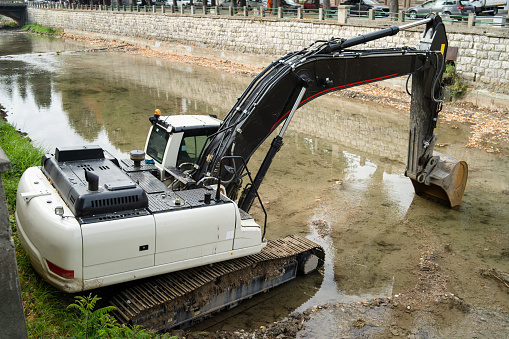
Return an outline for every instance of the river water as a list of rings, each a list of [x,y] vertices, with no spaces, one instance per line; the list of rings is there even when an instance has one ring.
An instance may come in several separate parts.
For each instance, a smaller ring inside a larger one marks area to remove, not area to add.
[[[285,286],[243,303],[239,307],[196,326],[198,330],[233,330],[237,328],[255,328],[285,317],[292,312],[327,303],[364,301],[376,297],[389,297],[414,288],[417,282],[416,271],[422,256],[432,253],[447,280],[447,292],[456,294],[475,308],[492,312],[503,319],[502,324],[508,324],[509,300],[507,289],[495,280],[482,277],[478,268],[495,268],[509,273],[509,162],[507,157],[465,147],[470,131],[470,126],[454,123],[441,123],[437,129],[443,147],[440,152],[467,161],[470,169],[467,187],[460,209],[456,211],[415,196],[410,182],[404,175],[408,130],[408,114],[383,105],[327,96],[307,105],[298,111],[284,139],[285,144],[277,156],[261,188],[261,194],[269,215],[267,238],[274,239],[291,234],[302,234],[322,245],[327,253],[323,271],[291,282]],[[26,133],[37,144],[51,151],[57,146],[100,145],[118,157],[127,157],[129,150],[143,148],[149,124],[148,119],[156,108],[167,114],[215,114],[221,119],[250,82],[250,78],[201,67],[132,55],[92,50],[92,46],[17,33],[1,33],[0,38],[0,102],[8,113],[7,120]],[[410,326],[424,328],[431,337],[445,333],[452,324],[430,325],[433,321],[410,321]],[[317,335],[330,336],[331,318],[312,318],[307,326]],[[251,169],[264,156],[259,153],[252,161]],[[251,210],[255,216],[262,217],[256,206]]]

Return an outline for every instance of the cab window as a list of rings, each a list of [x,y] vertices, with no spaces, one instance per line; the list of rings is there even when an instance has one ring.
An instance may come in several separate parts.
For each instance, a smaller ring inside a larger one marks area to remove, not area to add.
[[[147,155],[151,157],[159,163],[162,163],[163,158],[169,136],[169,133],[164,129],[156,125],[152,129],[147,147]]]
[[[202,150],[207,144],[208,139],[206,135],[188,136],[184,136],[181,143],[179,148],[179,152],[177,158],[177,167],[184,163],[196,163],[200,155]]]

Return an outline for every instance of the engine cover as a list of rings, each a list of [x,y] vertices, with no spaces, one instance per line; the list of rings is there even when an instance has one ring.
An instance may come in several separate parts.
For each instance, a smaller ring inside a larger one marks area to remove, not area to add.
[[[142,209],[148,207],[148,197],[144,190],[137,185],[129,176],[112,161],[105,158],[103,149],[95,145],[77,148],[56,148],[55,155],[45,155],[42,159],[42,171],[48,177],[60,194],[62,198],[76,217],[87,217],[99,214],[118,212],[129,210]]]

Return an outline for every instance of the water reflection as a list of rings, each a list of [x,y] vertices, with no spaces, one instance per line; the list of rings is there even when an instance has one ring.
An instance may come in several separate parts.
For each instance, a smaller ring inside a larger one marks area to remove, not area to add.
[[[376,173],[377,169],[376,165],[365,158],[345,151],[342,153],[347,160],[348,166],[345,170],[346,175],[345,178],[347,180],[355,179],[356,180],[365,180],[370,178]]]
[[[100,144],[118,156],[125,156],[132,149],[142,148],[145,141],[148,118],[157,107],[167,114],[213,114],[221,116],[227,109],[227,99],[232,103],[235,97],[230,90],[227,98],[221,92],[223,87],[215,85],[209,89],[199,86],[201,76],[189,67],[181,67],[156,60],[109,53],[81,54],[67,52],[53,53],[54,46],[35,43],[39,51],[36,55],[28,53],[35,48],[29,36],[15,35],[0,41],[18,46],[13,50],[18,53],[2,57],[0,68],[0,101],[9,111],[8,121],[27,132],[34,141],[51,150],[58,145]],[[207,91],[215,94],[217,104],[211,106]],[[80,46],[69,45],[71,50]],[[239,93],[244,85],[234,92]],[[229,84],[236,83],[225,79]]]

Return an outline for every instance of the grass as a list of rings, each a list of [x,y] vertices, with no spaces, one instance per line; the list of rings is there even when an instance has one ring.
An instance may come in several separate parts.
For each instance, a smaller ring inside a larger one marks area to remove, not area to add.
[[[167,334],[162,335],[148,332],[138,327],[121,326],[107,313],[111,311],[111,306],[94,310],[98,297],[90,295],[87,297],[77,296],[72,304],[69,295],[64,294],[44,281],[35,271],[31,265],[29,257],[20,246],[15,223],[14,214],[16,203],[16,190],[20,177],[28,167],[40,165],[41,157],[45,154],[45,150],[34,146],[29,138],[20,133],[12,126],[0,118],[0,145],[11,162],[12,170],[2,174],[12,229],[12,236],[16,249],[16,255],[21,292],[28,332],[30,338],[148,338],[174,339]]]
[[[467,85],[462,84],[459,78],[456,73],[455,66],[453,63],[446,64],[446,69],[443,75],[443,82],[449,87],[450,93],[452,99],[460,98],[465,95],[468,87]]]
[[[4,185],[6,196],[8,202],[9,214],[13,214],[15,209],[16,197],[16,191],[19,180],[24,171],[29,167],[40,165],[42,155],[45,155],[45,150],[33,146],[29,138],[21,134],[12,126],[4,121],[0,120],[0,144],[7,156],[11,162],[12,170],[2,174],[2,178]]]
[[[29,336],[39,338],[46,337],[69,336],[71,325],[76,319],[76,315],[66,310],[67,305],[58,298],[59,292],[40,278],[32,267],[28,256],[21,248],[17,235],[14,214],[16,202],[16,191],[19,180],[26,168],[40,164],[44,150],[33,146],[30,139],[18,132],[15,128],[4,121],[0,119],[0,145],[11,162],[12,170],[1,174],[3,181],[13,234],[13,240],[16,247],[16,256],[23,303]]]
[[[28,31],[39,34],[50,35],[58,35],[62,33],[62,32],[53,28],[49,27],[42,26],[37,24],[27,24],[22,27],[22,29]]]
[[[9,28],[17,28],[18,26],[16,22],[11,21],[6,23],[2,26],[4,27]]]

